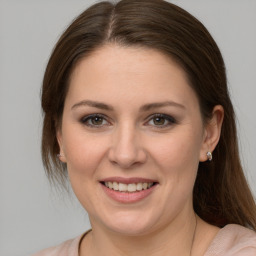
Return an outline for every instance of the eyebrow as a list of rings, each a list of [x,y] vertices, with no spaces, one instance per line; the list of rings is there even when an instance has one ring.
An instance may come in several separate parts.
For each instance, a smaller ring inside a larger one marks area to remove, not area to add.
[[[140,111],[148,111],[155,108],[159,108],[167,106],[172,106],[177,107],[183,109],[185,109],[185,106],[181,104],[177,103],[173,101],[166,101],[164,102],[160,102],[152,103],[141,106]]]
[[[139,111],[142,112],[148,111],[155,108],[159,108],[168,106],[172,106],[177,107],[183,109],[185,109],[185,106],[181,104],[177,103],[173,101],[167,101],[163,102],[158,102],[146,104],[140,107]],[[113,111],[114,109],[113,107],[104,103],[100,102],[93,101],[89,100],[84,100],[75,104],[70,108],[73,109],[84,106],[88,106],[93,107],[104,110],[108,110]]]
[[[81,101],[75,104],[70,108],[73,109],[74,109],[78,107],[84,106],[88,106],[97,108],[105,110],[111,110],[111,112],[114,108],[113,107],[108,105],[104,103],[88,100],[85,100]]]

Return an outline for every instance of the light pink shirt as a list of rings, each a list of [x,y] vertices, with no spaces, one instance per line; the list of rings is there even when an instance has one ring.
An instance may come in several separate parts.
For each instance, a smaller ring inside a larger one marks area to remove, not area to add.
[[[204,256],[256,256],[256,232],[250,230],[241,226],[234,224],[229,224],[223,228],[219,231],[207,250]],[[69,240],[55,247],[48,248],[30,256],[78,256],[79,243],[83,235],[82,235],[74,239]]]

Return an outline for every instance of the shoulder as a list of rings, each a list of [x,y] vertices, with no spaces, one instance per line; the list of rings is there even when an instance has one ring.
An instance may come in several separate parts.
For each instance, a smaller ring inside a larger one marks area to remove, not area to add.
[[[206,256],[243,256],[256,256],[256,232],[239,225],[233,224],[229,224],[220,230],[212,242],[205,255]]]
[[[73,239],[68,240],[56,246],[51,247],[43,250],[35,254],[34,254],[30,256],[78,256],[79,246],[79,244],[82,238],[85,234],[82,235],[77,237]]]

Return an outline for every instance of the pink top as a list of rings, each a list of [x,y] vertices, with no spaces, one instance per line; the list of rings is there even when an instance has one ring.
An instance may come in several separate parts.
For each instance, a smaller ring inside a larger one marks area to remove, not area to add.
[[[220,230],[215,237],[204,255],[205,256],[256,256],[256,234],[255,232],[241,226],[234,224],[229,224]],[[78,254],[79,244],[81,239],[86,233],[76,238],[69,240],[55,247],[53,247],[43,250],[37,253],[30,256],[79,256]]]

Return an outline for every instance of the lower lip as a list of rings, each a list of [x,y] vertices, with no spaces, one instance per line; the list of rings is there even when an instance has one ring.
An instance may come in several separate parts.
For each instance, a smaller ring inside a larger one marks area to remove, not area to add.
[[[102,184],[101,185],[105,193],[111,198],[118,202],[123,203],[134,203],[142,200],[149,196],[153,191],[156,187],[158,185],[155,185],[151,187],[148,189],[135,192],[122,192],[113,190],[109,188]]]

